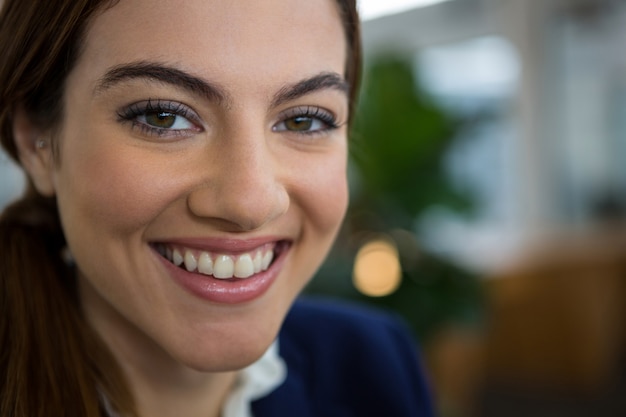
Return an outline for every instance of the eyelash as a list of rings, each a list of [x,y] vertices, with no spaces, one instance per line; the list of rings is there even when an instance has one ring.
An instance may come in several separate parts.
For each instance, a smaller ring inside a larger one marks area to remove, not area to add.
[[[316,135],[326,133],[342,126],[337,121],[336,117],[330,112],[319,107],[313,106],[299,106],[287,110],[280,115],[279,119],[280,121],[272,127],[272,130],[276,132],[286,132],[301,135]],[[322,123],[325,127],[313,130],[298,131],[278,128],[279,125],[298,118],[312,119],[312,122],[317,121]]]
[[[134,103],[117,111],[118,119],[123,122],[131,122],[134,129],[139,129],[140,133],[152,137],[163,137],[167,136],[182,137],[190,136],[202,130],[197,114],[183,103],[158,99],[150,99]],[[279,122],[272,126],[272,131],[308,136],[320,135],[336,129],[341,126],[334,115],[328,111],[316,106],[298,106],[284,111],[279,117]],[[156,127],[138,119],[153,114],[163,113],[171,115],[177,118],[182,118],[190,124],[193,128],[181,129],[176,129],[169,127]],[[305,125],[306,130],[292,130],[283,125],[290,121],[295,121],[299,118],[304,119],[313,125],[317,122],[324,126],[310,130],[310,124]]]
[[[150,136],[160,137],[169,136],[179,137],[194,134],[203,130],[200,126],[199,117],[187,106],[179,102],[157,99],[149,99],[141,102],[134,103],[118,111],[117,115],[120,121],[125,122],[131,122],[133,127],[140,130],[140,133]],[[161,128],[151,125],[137,119],[154,113],[165,113],[183,119],[193,126],[192,128],[184,129]]]

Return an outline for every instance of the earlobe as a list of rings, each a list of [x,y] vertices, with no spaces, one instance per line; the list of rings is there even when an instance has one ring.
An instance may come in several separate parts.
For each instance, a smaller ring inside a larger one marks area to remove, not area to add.
[[[24,110],[20,108],[15,111],[13,121],[13,134],[19,157],[20,162],[38,191],[45,196],[53,196],[55,192],[53,176],[54,170],[54,162],[48,134],[35,126],[31,121]]]

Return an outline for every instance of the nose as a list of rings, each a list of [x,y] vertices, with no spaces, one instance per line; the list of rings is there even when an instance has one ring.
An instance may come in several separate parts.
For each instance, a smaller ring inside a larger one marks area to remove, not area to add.
[[[211,146],[210,166],[206,170],[207,174],[202,185],[193,190],[188,196],[187,203],[189,208],[194,215],[222,223],[230,231],[251,231],[259,229],[285,213],[289,206],[289,196],[280,175],[280,168],[264,135],[253,136],[249,134],[244,138],[231,137]]]

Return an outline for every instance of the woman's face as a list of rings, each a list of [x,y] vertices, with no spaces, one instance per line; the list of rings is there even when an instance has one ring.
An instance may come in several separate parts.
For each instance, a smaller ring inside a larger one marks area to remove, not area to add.
[[[176,1],[124,0],[96,17],[89,26],[83,50],[66,83],[64,116],[59,135],[59,161],[51,173],[67,240],[78,267],[81,300],[89,320],[122,361],[140,361],[148,351],[199,370],[224,370],[240,368],[256,359],[274,339],[289,306],[327,254],[347,206],[346,170],[348,105],[344,71],[347,49],[335,0],[196,0]]]

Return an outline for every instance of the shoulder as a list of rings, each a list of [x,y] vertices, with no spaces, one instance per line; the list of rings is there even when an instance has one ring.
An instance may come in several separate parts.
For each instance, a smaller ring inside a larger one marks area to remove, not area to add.
[[[300,410],[301,416],[375,416],[386,415],[414,417],[431,416],[430,400],[421,365],[417,356],[417,347],[402,321],[393,315],[373,309],[334,301],[302,299],[297,301],[287,316],[279,337],[279,350],[288,367],[287,381],[273,394],[274,401],[278,400],[309,404],[308,410]]]
[[[380,357],[380,352],[405,348],[409,348],[412,354],[418,346],[413,344],[408,332],[401,320],[388,313],[361,305],[323,299],[300,299],[293,306],[285,321],[280,336],[281,342],[297,345],[298,351],[310,356],[321,355],[325,357],[347,355],[351,357],[362,356],[371,361],[377,361]],[[357,351],[349,350],[358,347]]]

